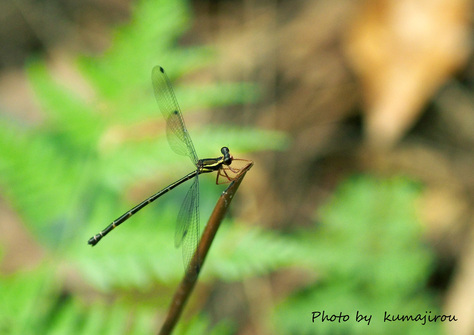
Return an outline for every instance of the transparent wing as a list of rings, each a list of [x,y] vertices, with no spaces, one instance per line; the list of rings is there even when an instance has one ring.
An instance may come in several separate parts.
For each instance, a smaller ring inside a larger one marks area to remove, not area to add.
[[[199,181],[197,176],[196,176],[191,187],[190,188],[187,193],[178,215],[177,224],[175,234],[175,246],[177,247],[182,246],[183,260],[185,269],[186,271],[192,258],[198,246],[199,231]]]
[[[184,122],[184,120],[176,98],[170,82],[165,72],[161,66],[155,66],[152,71],[152,81],[154,90],[154,94],[160,110],[166,120],[167,126],[167,135],[170,146],[176,153],[190,158],[194,165],[199,161],[194,147]]]

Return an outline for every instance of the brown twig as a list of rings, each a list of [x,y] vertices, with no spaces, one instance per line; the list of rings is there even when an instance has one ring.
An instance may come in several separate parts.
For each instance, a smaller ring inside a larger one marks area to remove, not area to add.
[[[221,195],[211,215],[202,235],[198,248],[191,261],[183,279],[174,295],[171,303],[169,307],[168,313],[164,323],[158,335],[169,335],[173,330],[195,285],[201,268],[219,227],[236,192],[247,171],[254,165],[251,161],[232,182],[226,190]]]

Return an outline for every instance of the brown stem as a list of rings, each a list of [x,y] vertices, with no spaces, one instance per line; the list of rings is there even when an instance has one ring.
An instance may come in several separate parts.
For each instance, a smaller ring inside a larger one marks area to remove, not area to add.
[[[184,277],[174,295],[171,303],[169,307],[167,317],[158,335],[169,335],[173,330],[195,285],[200,272],[195,269],[201,269],[212,242],[233,198],[237,190],[247,171],[254,165],[251,161],[238,176],[221,195],[211,215],[202,235],[197,251],[194,255],[188,267]]]

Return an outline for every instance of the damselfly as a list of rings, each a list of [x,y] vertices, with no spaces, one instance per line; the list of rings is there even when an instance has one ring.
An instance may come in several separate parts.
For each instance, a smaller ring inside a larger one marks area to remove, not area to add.
[[[172,88],[170,81],[162,67],[157,66],[152,69],[152,81],[156,100],[166,121],[167,137],[171,148],[178,154],[189,157],[195,166],[195,170],[151,196],[115,220],[103,230],[88,240],[88,244],[95,245],[112,230],[127,220],[144,207],[174,188],[188,180],[193,179],[193,183],[186,195],[178,215],[175,237],[175,247],[182,246],[184,267],[188,268],[190,261],[197,248],[200,229],[199,224],[199,174],[217,171],[216,183],[219,184],[233,181],[248,167],[251,161],[240,159],[234,159],[226,146],[221,148],[222,156],[215,158],[199,159],[197,155],[193,144],[185,125],[183,117]],[[242,161],[245,165],[241,168],[230,166],[235,161]]]

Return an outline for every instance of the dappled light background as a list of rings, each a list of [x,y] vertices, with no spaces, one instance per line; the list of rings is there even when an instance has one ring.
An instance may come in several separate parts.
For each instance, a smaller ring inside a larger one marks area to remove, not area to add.
[[[125,0],[52,1],[7,1],[0,3],[0,211],[0,333],[117,334],[157,333],[183,272],[181,251],[174,248],[174,227],[180,206],[189,185],[180,186],[132,218],[91,249],[87,240],[128,209],[194,169],[188,158],[174,154],[167,143],[165,123],[153,97],[150,75],[154,65],[162,65],[170,77],[199,158],[218,157],[222,146],[228,146],[234,156],[255,161],[242,183],[207,258],[198,283],[175,334],[474,334],[474,173],[474,64],[472,54],[472,5],[468,0],[262,1],[177,1]],[[201,227],[205,224],[224,186],[215,186],[215,176],[201,176]],[[434,322],[410,321],[383,321],[386,315],[456,316],[457,321]],[[349,322],[322,322],[311,313],[324,311],[327,315],[349,314]],[[373,315],[370,324],[355,321],[356,314]]]

